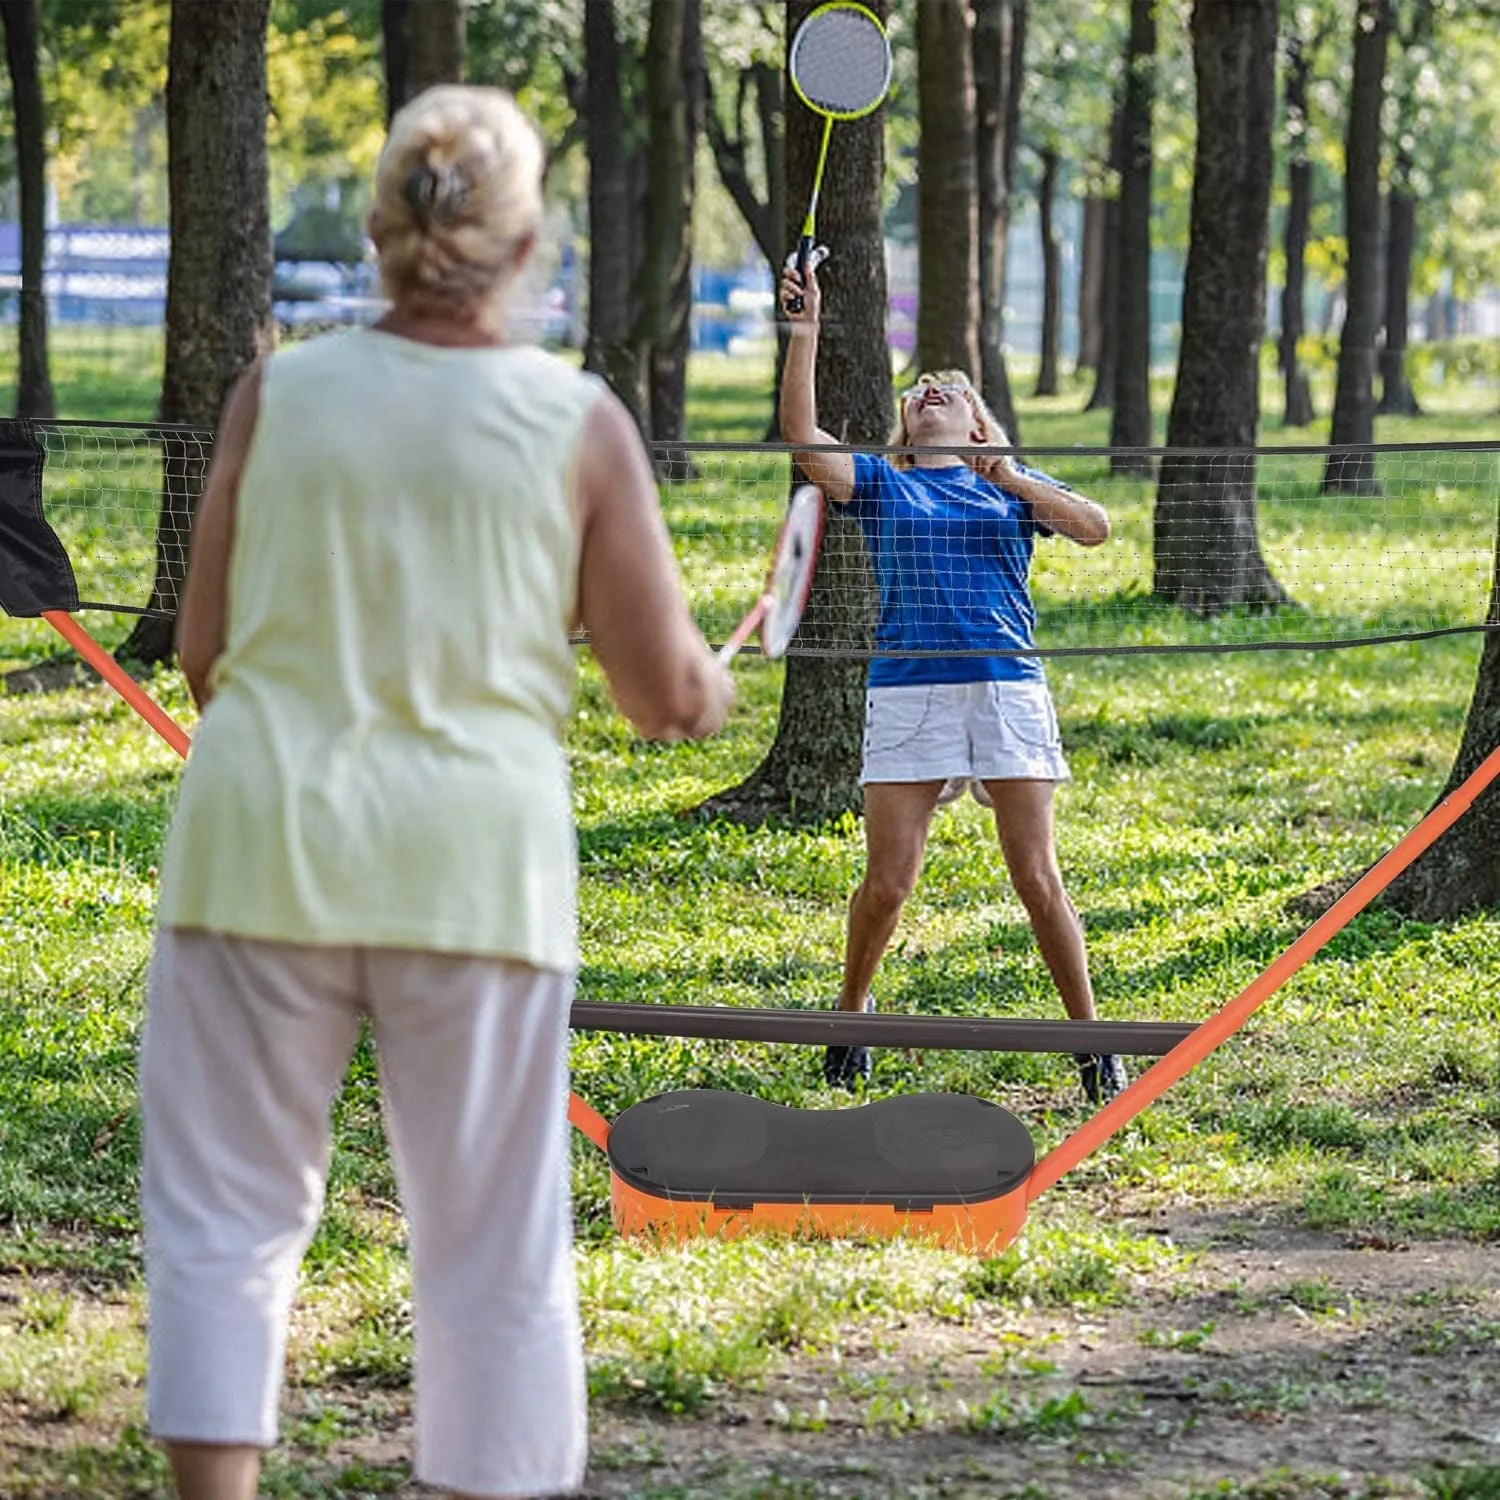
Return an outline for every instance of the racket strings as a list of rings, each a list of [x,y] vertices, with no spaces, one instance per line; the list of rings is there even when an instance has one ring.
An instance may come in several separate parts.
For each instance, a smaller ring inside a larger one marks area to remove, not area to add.
[[[889,81],[890,57],[887,40],[875,20],[855,10],[831,10],[808,20],[796,36],[789,61],[790,72],[803,96],[816,109],[834,115],[857,114],[871,109],[884,95]]]

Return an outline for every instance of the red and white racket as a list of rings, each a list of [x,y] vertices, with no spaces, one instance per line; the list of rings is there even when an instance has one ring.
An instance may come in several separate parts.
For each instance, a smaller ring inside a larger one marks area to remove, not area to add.
[[[812,484],[803,484],[793,494],[774,549],[766,584],[759,599],[718,653],[719,663],[726,665],[731,662],[758,626],[762,653],[768,660],[783,657],[800,623],[811,589],[825,522],[822,491]]]

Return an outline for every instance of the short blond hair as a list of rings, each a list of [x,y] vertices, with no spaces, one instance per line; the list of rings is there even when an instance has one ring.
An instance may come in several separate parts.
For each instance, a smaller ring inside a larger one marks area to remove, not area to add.
[[[539,133],[508,92],[490,87],[439,85],[420,94],[396,114],[376,171],[375,198],[367,228],[378,249],[382,287],[393,302],[426,310],[448,311],[492,295],[514,272],[522,249],[540,226],[543,210],[542,187],[545,153]]]
[[[1013,445],[1006,429],[995,416],[965,371],[952,369],[920,373],[910,389],[931,385],[957,385],[962,387],[971,409],[982,431],[985,447],[1009,448]],[[907,403],[905,393],[898,399],[896,420],[887,445],[899,449],[909,447],[910,437],[906,419]],[[895,468],[908,468],[916,464],[915,456],[909,453],[896,453],[890,459]],[[964,459],[973,468],[974,460]]]

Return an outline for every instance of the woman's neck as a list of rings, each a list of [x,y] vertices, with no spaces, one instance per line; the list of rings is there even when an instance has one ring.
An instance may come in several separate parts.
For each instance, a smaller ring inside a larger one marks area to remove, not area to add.
[[[496,302],[457,310],[451,314],[442,314],[395,305],[373,325],[377,330],[416,341],[442,347],[503,347],[511,342],[506,329],[502,306]]]

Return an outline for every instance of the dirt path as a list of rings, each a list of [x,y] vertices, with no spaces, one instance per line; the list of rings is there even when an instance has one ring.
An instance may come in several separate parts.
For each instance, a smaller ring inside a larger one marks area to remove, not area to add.
[[[1164,1218],[1153,1227],[1200,1254],[1182,1276],[1143,1286],[1127,1305],[1088,1315],[997,1307],[962,1325],[921,1317],[866,1338],[846,1336],[839,1350],[789,1356],[756,1392],[736,1392],[701,1418],[671,1421],[618,1406],[595,1410],[590,1500],[788,1500],[792,1497],[1138,1497],[1149,1500],[1210,1494],[1247,1500],[1440,1494],[1423,1481],[1447,1469],[1450,1492],[1467,1500],[1500,1495],[1500,1245],[1461,1242],[1359,1243],[1242,1216]],[[87,1422],[44,1420],[15,1401],[0,1407],[11,1472],[0,1461],[0,1494],[150,1495],[104,1474],[81,1489],[66,1485],[53,1459],[117,1445],[119,1428],[138,1413],[102,1410]],[[345,1388],[319,1394],[356,1415],[359,1435],[321,1446],[313,1467],[330,1475],[357,1461],[376,1469],[406,1460],[410,1410],[404,1393],[376,1394]],[[345,1484],[317,1491],[331,1496],[376,1492]],[[416,1499],[414,1485],[380,1490]]]

